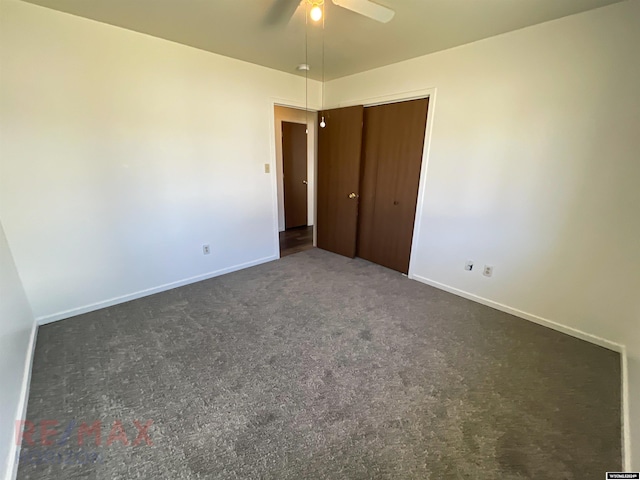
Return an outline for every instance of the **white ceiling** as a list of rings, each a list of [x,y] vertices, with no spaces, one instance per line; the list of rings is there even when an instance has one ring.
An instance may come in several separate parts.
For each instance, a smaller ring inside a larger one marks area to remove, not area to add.
[[[387,24],[381,24],[334,5],[326,0],[325,58],[325,79],[329,80],[460,45],[550,20],[614,3],[621,0],[381,0],[377,2],[396,10],[396,16]],[[266,27],[263,22],[274,0],[25,0],[32,3],[136,31],[287,72],[296,73],[295,66],[305,61],[305,22],[304,7],[300,7],[288,25],[281,27]],[[321,51],[322,29],[318,24],[309,25],[309,62],[312,68],[310,78],[321,79]]]

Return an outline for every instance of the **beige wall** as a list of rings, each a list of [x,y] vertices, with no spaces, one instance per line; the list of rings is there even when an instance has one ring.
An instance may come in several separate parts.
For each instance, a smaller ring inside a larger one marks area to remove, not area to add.
[[[279,231],[283,231],[285,227],[284,194],[283,173],[282,142],[282,121],[304,124],[306,123],[308,128],[307,155],[308,206],[307,219],[307,225],[313,225],[315,216],[315,184],[316,130],[316,112],[281,106],[275,106],[274,110],[275,126],[275,140],[278,199],[278,225]]]
[[[491,38],[482,41],[329,82],[326,87],[328,103],[334,106],[366,102],[405,92],[409,96],[418,90],[436,89],[430,153],[419,228],[414,246],[410,273],[421,280],[453,290],[591,335],[593,339],[625,345],[635,362],[640,361],[640,158],[640,2],[628,1]],[[637,397],[633,398],[631,414],[635,469],[640,469],[640,408]],[[640,367],[631,368],[631,392],[638,392]],[[483,264],[495,266],[491,279],[481,274]],[[466,260],[474,260],[479,267],[468,273],[463,269]]]

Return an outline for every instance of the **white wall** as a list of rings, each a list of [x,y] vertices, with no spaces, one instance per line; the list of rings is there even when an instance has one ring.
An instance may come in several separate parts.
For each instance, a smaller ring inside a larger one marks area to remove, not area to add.
[[[283,180],[284,176],[282,150],[282,121],[297,123],[307,124],[308,131],[307,140],[307,202],[308,206],[307,211],[307,225],[313,225],[315,216],[315,173],[316,137],[315,127],[316,123],[317,113],[311,111],[307,113],[305,110],[298,109],[281,106],[274,107],[275,129],[275,143],[278,196],[278,225],[279,231],[285,231],[284,186]]]
[[[0,223],[0,386],[0,471],[5,472],[8,479],[13,469],[16,450],[15,446],[14,425],[15,420],[22,417],[26,400],[23,394],[23,383],[25,376],[25,370],[30,362],[30,341],[35,326],[33,317],[7,243],[2,225]]]
[[[2,161],[0,165],[0,216],[35,317],[42,319],[63,317],[180,282],[196,279],[278,257],[275,167],[265,175],[264,164],[273,162],[273,103],[300,105],[305,101],[305,84],[302,78],[14,0],[2,0],[0,114]],[[310,81],[310,103],[319,103],[319,82]],[[204,257],[201,245],[210,243],[212,254]]]
[[[441,284],[628,346],[632,358],[640,359],[640,157],[640,2],[628,1],[327,83],[327,102],[334,106],[365,102],[369,99],[429,88],[437,89],[422,220],[411,268],[415,277]],[[640,406],[636,397],[632,405],[635,469],[640,468]],[[640,367],[632,368],[632,391],[639,392]],[[482,277],[481,268],[485,264],[494,265],[493,278]],[[475,260],[477,267],[471,274],[463,269],[466,260]]]

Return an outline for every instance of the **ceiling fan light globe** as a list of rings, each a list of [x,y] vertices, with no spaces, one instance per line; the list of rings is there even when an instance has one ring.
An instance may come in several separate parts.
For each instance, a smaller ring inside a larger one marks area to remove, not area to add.
[[[319,5],[314,5],[310,11],[310,17],[313,21],[318,22],[322,17],[322,10]]]

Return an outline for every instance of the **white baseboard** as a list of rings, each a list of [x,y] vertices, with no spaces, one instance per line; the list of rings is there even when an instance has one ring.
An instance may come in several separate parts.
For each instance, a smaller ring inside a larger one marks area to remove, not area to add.
[[[87,305],[44,316],[37,317],[36,321],[38,325],[42,325],[69,318],[75,316],[144,297],[186,285],[240,270],[279,259],[279,255],[274,255],[266,257],[199,275],[154,287]]]
[[[620,353],[622,365],[622,401],[623,443],[624,467],[627,472],[631,470],[630,424],[629,411],[628,363],[625,346],[559,323],[470,293],[415,274],[408,277],[431,286],[518,317]],[[121,296],[92,304],[37,318],[32,331],[27,354],[23,383],[18,412],[16,418],[25,419],[33,358],[37,333],[37,326],[68,318],[172,289],[278,259],[279,255],[274,255],[241,264]],[[8,470],[6,480],[14,480],[17,474],[17,463],[15,459],[17,452],[17,447],[13,441],[10,457],[14,459],[13,469]]]
[[[625,349],[623,345],[603,338],[559,323],[488,299],[470,293],[415,274],[409,277],[411,278],[434,287],[476,302],[513,315],[583,340],[617,352],[622,353]]]
[[[25,366],[18,407],[15,418],[17,420],[24,420],[26,417],[33,360],[34,357],[38,326],[64,319],[140,298],[225,274],[278,259],[280,255],[273,255],[237,265],[173,282],[95,303],[45,316],[37,317],[34,322],[26,354]],[[7,470],[5,480],[15,480],[18,468],[17,456],[19,451],[14,439],[11,444],[8,460]]]
[[[620,353],[621,361],[622,415],[623,445],[623,465],[626,471],[631,471],[631,449],[630,426],[628,371],[628,364],[626,346],[580,330],[559,323],[476,295],[412,273],[409,278],[467,299],[524,319],[608,349]]]
[[[38,326],[34,321],[31,332],[30,337],[25,356],[25,364],[23,373],[23,377],[18,405],[14,421],[26,419],[33,360],[34,357]],[[6,480],[15,480],[18,472],[18,457],[19,449],[14,436],[11,442],[8,460],[7,471],[5,476]],[[14,434],[15,436],[15,422],[14,424]]]

